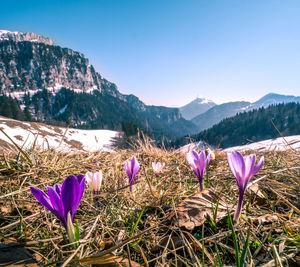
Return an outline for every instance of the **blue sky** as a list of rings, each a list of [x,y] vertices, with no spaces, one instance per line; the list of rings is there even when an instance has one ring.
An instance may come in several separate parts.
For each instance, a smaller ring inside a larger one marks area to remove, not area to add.
[[[116,84],[122,93],[133,93],[148,104],[171,106],[181,106],[193,100],[197,95],[206,97],[218,103],[241,100],[254,101],[270,92],[286,94],[300,95],[300,1],[258,0],[245,1],[223,0],[133,0],[97,0],[59,1],[55,0],[17,1],[0,1],[1,6],[0,17],[0,28],[14,31],[33,32],[52,38],[57,45],[71,48],[84,54],[99,73]]]

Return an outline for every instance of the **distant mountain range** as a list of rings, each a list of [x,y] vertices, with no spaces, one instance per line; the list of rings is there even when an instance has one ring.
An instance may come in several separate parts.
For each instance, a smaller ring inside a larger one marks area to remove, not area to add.
[[[192,113],[195,114],[198,112],[198,115],[189,120],[197,125],[200,130],[204,130],[209,128],[223,120],[223,119],[231,117],[241,112],[248,111],[262,107],[267,107],[271,105],[275,105],[281,103],[300,102],[300,97],[295,96],[283,95],[273,93],[269,93],[261,98],[257,101],[252,103],[243,101],[230,102],[218,105],[215,105],[203,113],[202,105],[198,108],[193,109]],[[197,102],[197,98],[196,100],[183,107],[191,106],[189,107],[195,107],[195,101]]]
[[[199,134],[177,140],[174,144],[174,146],[179,147],[187,144],[191,142],[204,142],[212,146],[224,148],[241,145],[253,142],[280,137],[281,133],[283,136],[296,135],[300,135],[300,102],[297,103],[291,103],[272,105],[265,108],[263,106],[258,109],[254,109],[242,112],[232,117],[224,119],[210,128],[200,132]]]
[[[2,98],[0,108],[0,115],[21,119],[33,120],[58,125],[70,125],[76,128],[121,130],[123,123],[133,123],[157,140],[163,137],[174,139],[184,135],[198,132],[198,127],[190,121],[183,118],[178,108],[171,108],[146,105],[135,96],[121,94],[115,84],[102,77],[89,63],[88,59],[81,53],[55,45],[51,39],[31,33],[13,32],[2,30],[0,34],[0,94]]]

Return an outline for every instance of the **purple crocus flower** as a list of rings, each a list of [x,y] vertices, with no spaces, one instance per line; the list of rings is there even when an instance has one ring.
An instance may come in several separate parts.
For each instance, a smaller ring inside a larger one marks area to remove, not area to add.
[[[243,201],[244,193],[250,180],[260,169],[263,166],[264,162],[264,157],[262,157],[259,161],[255,167],[256,157],[255,153],[244,157],[238,152],[227,153],[228,162],[232,172],[234,175],[236,179],[239,189],[239,197],[238,204],[237,208],[235,212],[234,219],[237,222],[240,216]]]
[[[67,220],[68,214],[69,212],[73,223],[74,217],[82,197],[84,191],[85,185],[85,177],[81,174],[77,176],[72,175],[67,177],[62,184],[56,184],[52,187],[48,186],[47,189],[48,195],[41,190],[34,187],[30,187],[32,193],[35,197],[40,203],[54,214],[61,222],[63,226],[67,229]]]
[[[194,150],[193,150],[188,153],[187,154],[187,160],[193,169],[199,181],[200,185],[200,190],[202,191],[204,188],[203,177],[206,170],[206,168],[209,163],[211,158],[211,154],[210,154],[206,157],[205,151],[203,151],[199,154]]]
[[[129,180],[130,187],[130,191],[132,191],[132,186],[134,179],[140,168],[140,166],[136,158],[134,157],[133,156],[131,160],[127,160],[124,165],[124,168],[128,176]]]

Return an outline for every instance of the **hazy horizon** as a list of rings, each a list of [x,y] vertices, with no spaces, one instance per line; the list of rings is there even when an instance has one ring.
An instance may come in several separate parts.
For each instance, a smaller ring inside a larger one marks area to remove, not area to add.
[[[0,18],[0,28],[12,31],[32,32],[52,39],[56,44],[83,53],[101,75],[118,86],[121,93],[134,94],[147,104],[179,107],[187,104],[200,95],[219,104],[231,101],[247,101],[254,102],[269,92],[298,96],[300,92],[299,84],[300,55],[298,51],[300,46],[300,37],[299,33],[300,19],[299,15],[300,1],[285,2],[268,0],[247,2],[231,1],[171,1],[164,1],[38,1],[9,1],[2,3],[2,14]]]

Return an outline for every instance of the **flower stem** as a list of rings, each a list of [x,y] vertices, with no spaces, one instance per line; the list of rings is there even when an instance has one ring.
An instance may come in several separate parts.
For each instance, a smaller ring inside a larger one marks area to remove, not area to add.
[[[204,184],[203,179],[201,180],[199,180],[200,186],[200,191],[203,191],[204,187]]]
[[[241,214],[243,201],[244,192],[241,192],[240,190],[239,196],[238,203],[234,216],[234,220],[237,221],[238,221]]]

